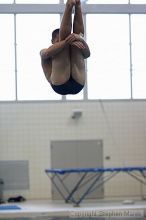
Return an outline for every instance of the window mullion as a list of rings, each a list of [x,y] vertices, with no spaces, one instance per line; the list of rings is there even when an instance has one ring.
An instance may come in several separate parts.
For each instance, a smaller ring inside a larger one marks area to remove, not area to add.
[[[17,71],[18,73],[17,68],[17,44],[16,40],[17,42],[16,37],[16,14],[14,14],[14,49],[15,63],[14,62],[15,68],[15,98],[17,102],[18,98],[18,90],[17,87],[18,89],[17,83],[18,85],[17,78]]]
[[[130,90],[131,98],[132,100],[133,98],[133,68],[132,53],[132,46],[131,31],[131,14],[129,14],[129,41],[130,55],[130,86],[131,92]]]

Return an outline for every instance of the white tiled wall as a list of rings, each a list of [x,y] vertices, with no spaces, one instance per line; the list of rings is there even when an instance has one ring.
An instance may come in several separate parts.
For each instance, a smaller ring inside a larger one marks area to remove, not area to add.
[[[119,166],[146,166],[146,101],[106,101],[102,103],[92,101],[94,102],[56,102],[12,103],[0,103],[0,160],[29,160],[30,168],[30,190],[18,192],[10,191],[5,191],[5,197],[13,196],[18,194],[22,195],[28,199],[42,199],[51,197],[50,182],[43,169],[50,167],[50,140],[57,140],[102,139],[103,139],[104,150],[104,166],[106,167]],[[142,192],[146,194],[146,187],[141,190],[141,185],[124,174],[124,175],[114,179],[105,186],[105,197],[130,196],[140,196]],[[78,121],[71,119],[72,111],[75,109],[80,109],[83,111],[83,115]],[[106,155],[110,157],[109,161],[105,159]]]

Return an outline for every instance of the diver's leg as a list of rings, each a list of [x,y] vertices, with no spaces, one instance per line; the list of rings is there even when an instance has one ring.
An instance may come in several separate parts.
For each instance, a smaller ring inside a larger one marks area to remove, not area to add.
[[[60,32],[59,34],[60,40],[64,40],[70,33],[71,35],[72,25],[72,11],[73,7],[75,4],[75,0],[67,0],[66,7],[65,5],[65,10],[63,16],[60,27]]]
[[[73,33],[80,34],[84,35],[84,26],[82,14],[81,4],[80,0],[76,0],[75,11],[73,26]]]
[[[72,78],[76,80],[76,81],[82,85],[86,84],[85,83],[85,64],[83,56],[80,49],[74,46],[72,46],[71,49],[71,70]],[[76,0],[75,11],[73,26],[73,33],[80,34],[84,35],[84,27],[82,15],[81,4],[80,0]]]

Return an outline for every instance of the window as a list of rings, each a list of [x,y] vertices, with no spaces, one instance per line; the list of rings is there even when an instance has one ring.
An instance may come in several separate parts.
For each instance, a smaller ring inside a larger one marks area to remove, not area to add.
[[[0,0],[0,4],[9,4],[14,3],[14,0]]]
[[[15,59],[14,46],[14,16],[12,15],[0,15],[0,31],[1,29],[0,38],[0,62],[0,100],[15,100],[15,70],[14,63]]]
[[[127,4],[129,0],[87,0],[87,2],[85,3],[90,4]]]
[[[18,100],[44,100],[48,99],[50,100],[55,99],[59,99],[62,97],[56,94],[52,89],[45,77],[41,65],[41,61],[39,53],[41,49],[49,47],[51,43],[51,34],[54,29],[59,27],[60,21],[60,16],[56,14],[46,15],[41,15],[37,14],[33,15],[19,14],[17,17],[17,46],[18,78]]]
[[[146,69],[145,65],[146,49],[145,41],[146,37],[145,22],[146,24],[146,13],[143,11],[146,6],[146,0],[80,0],[87,5],[83,4],[84,20],[85,25],[86,39],[91,51],[91,55],[86,61],[87,76],[86,85],[88,86],[77,95],[67,95],[66,100],[100,99],[146,99]],[[55,93],[46,79],[41,66],[40,50],[51,46],[51,35],[53,30],[60,27],[60,19],[62,15],[62,3],[67,0],[0,0],[0,26],[1,32],[0,49],[0,101],[24,100],[60,100],[65,98]],[[100,6],[97,14],[92,4],[105,4],[106,11],[100,12]],[[40,9],[34,4],[48,4],[52,13],[48,14],[46,11],[46,7],[42,5]],[[34,10],[31,15],[28,7],[29,2],[32,6]],[[23,5],[19,8],[16,4],[25,4],[25,12],[23,15]],[[122,8],[117,4],[125,4]],[[8,4],[14,3],[12,8]],[[6,13],[4,15],[3,6]],[[53,15],[55,9],[58,10]],[[108,7],[109,3],[112,6]],[[132,6],[128,5],[133,4]]]
[[[146,46],[145,42],[146,36],[146,31],[145,27],[146,21],[146,15],[133,15],[131,16],[131,20],[132,28],[131,26],[132,32],[132,54],[133,72],[133,98],[146,98],[146,66],[145,62],[146,56]]]
[[[18,3],[21,4],[21,3],[24,4],[58,4],[59,2],[59,0],[15,0],[17,4]]]
[[[123,99],[130,98],[130,69],[129,38],[129,32],[128,19],[129,21],[128,15],[103,15],[91,14],[87,16],[87,41],[89,45],[91,51],[91,55],[87,62],[87,67],[88,89],[88,99]]]
[[[128,0],[81,0],[81,2],[86,2],[88,4],[126,4],[130,1]],[[66,1],[68,0],[64,0],[64,3],[68,2]]]
[[[83,89],[81,92],[75,95],[67,95],[66,98],[68,100],[83,100]]]
[[[146,0],[130,0],[130,3],[133,4],[146,4]]]

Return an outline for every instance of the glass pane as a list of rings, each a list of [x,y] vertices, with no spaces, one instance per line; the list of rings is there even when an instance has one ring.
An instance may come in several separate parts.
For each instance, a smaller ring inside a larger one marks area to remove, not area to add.
[[[14,0],[0,0],[0,4],[9,4],[14,3]]]
[[[86,0],[79,0],[82,2],[86,2]],[[66,1],[68,0],[64,0],[64,3],[68,2]]]
[[[55,93],[48,82],[45,77],[41,66],[40,51],[41,49],[49,47],[51,44],[51,35],[53,30],[59,27],[60,21],[60,16],[56,14],[46,15],[28,15],[17,15],[17,52],[18,58],[17,56],[18,62],[18,100],[44,100],[48,99],[51,100],[55,99],[59,99],[62,97]]]
[[[145,45],[146,33],[145,25],[146,23],[146,15],[133,15],[131,16],[132,26],[132,53],[133,71],[133,98],[146,98],[146,66],[145,62],[146,56],[146,43]]]
[[[86,3],[89,4],[126,4],[130,1],[128,0],[87,0]]]
[[[146,4],[146,0],[130,0],[130,3],[133,4]]]
[[[128,15],[99,15],[91,14],[87,16],[87,42],[89,45],[91,52],[91,56],[87,60],[87,67],[88,73],[87,71],[88,85],[88,95],[89,99],[123,99],[130,98],[130,71],[129,59],[130,61],[129,52],[129,38]]]
[[[21,4],[21,3],[24,4],[58,4],[59,2],[59,0],[17,0],[14,2]]]
[[[68,100],[83,100],[83,91],[81,91],[81,92],[75,95],[67,95],[66,98]]]
[[[14,21],[13,15],[0,15],[0,28],[1,32],[0,37],[0,100],[15,100],[15,74],[14,69],[15,71],[14,64],[14,25],[13,21]]]

